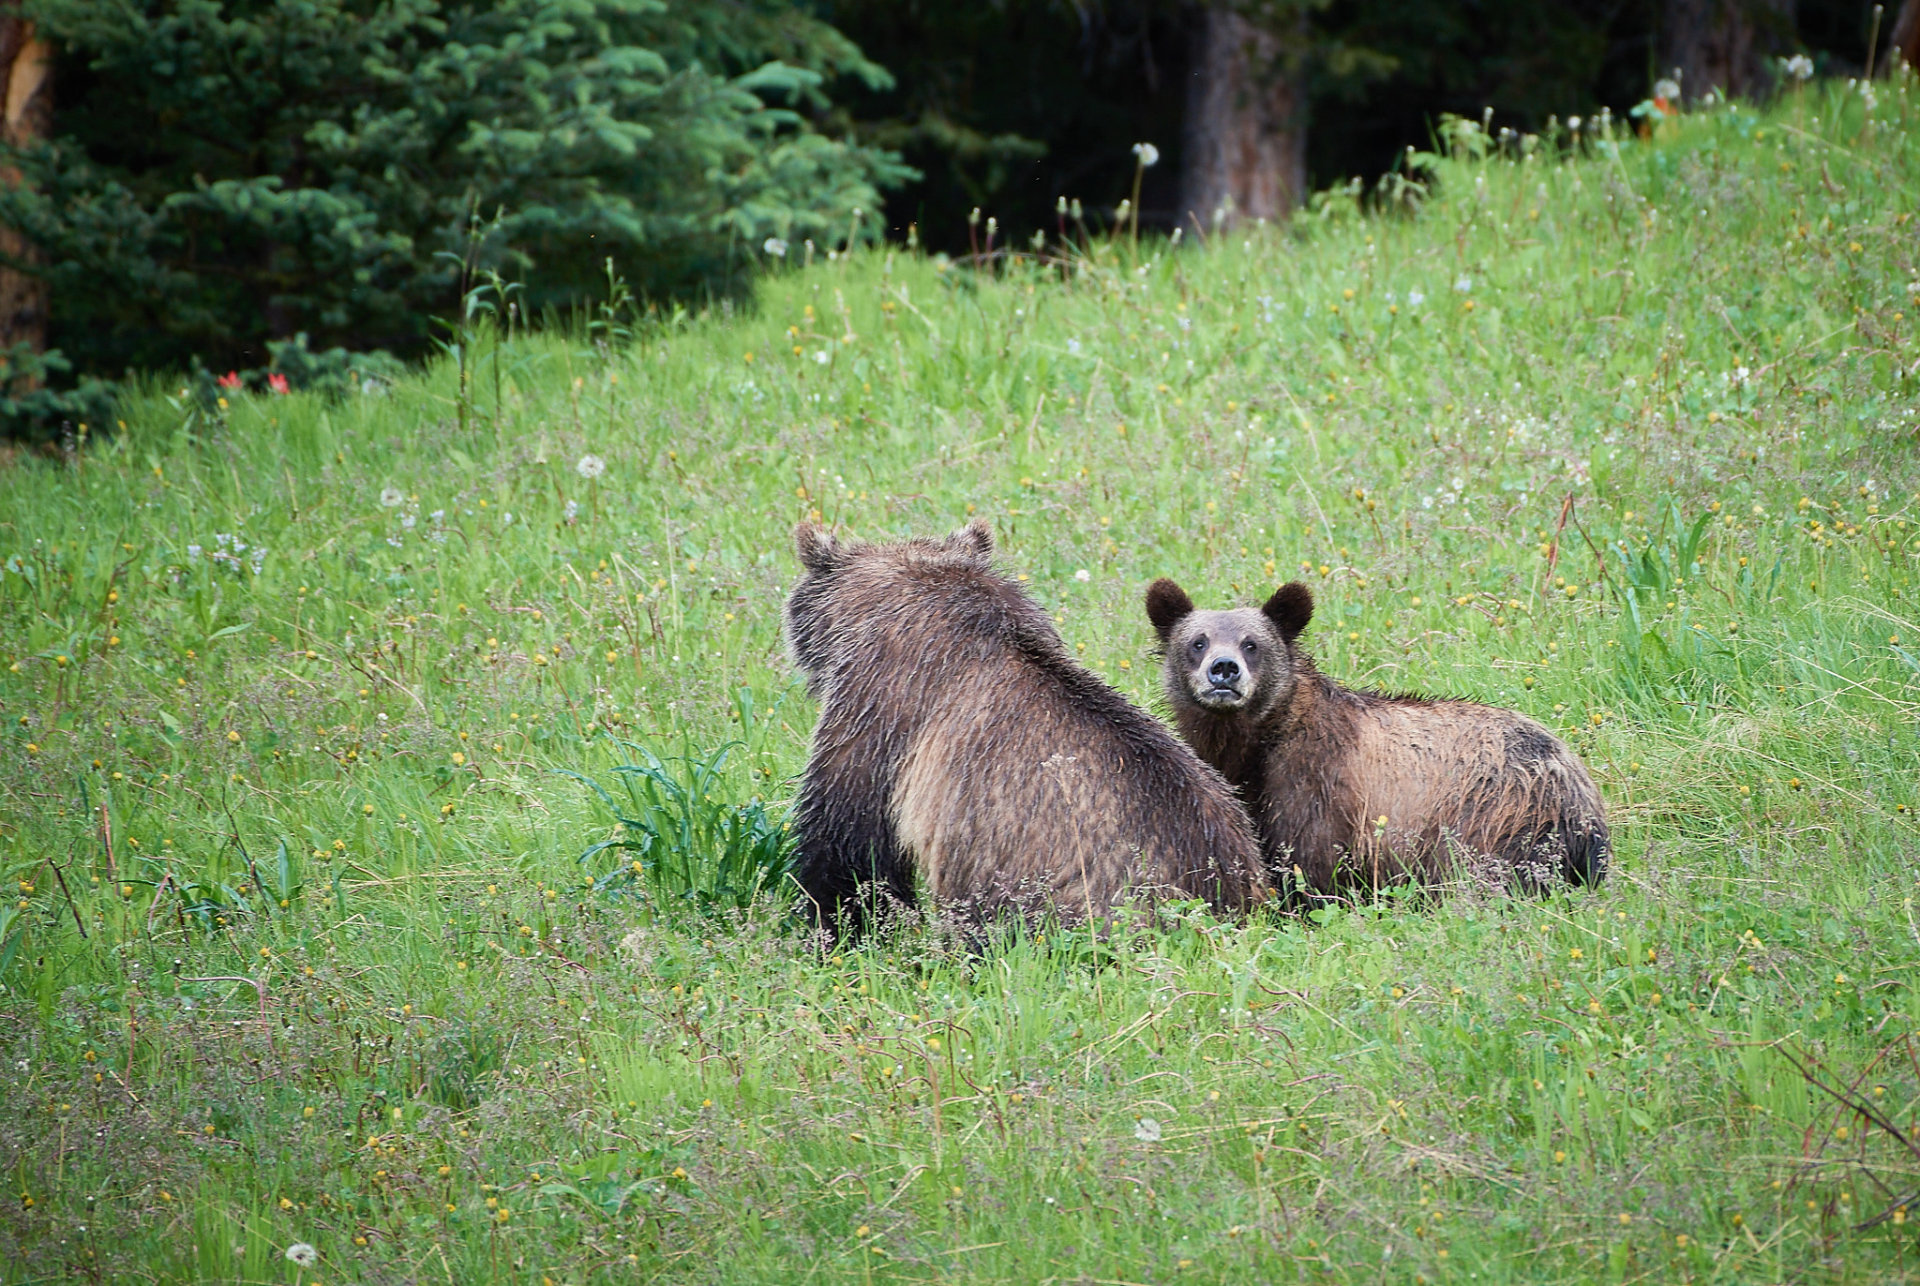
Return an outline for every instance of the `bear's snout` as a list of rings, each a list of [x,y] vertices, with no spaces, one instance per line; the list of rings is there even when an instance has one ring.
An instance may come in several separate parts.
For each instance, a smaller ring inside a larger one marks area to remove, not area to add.
[[[1218,710],[1233,709],[1244,705],[1247,699],[1244,681],[1247,673],[1235,655],[1215,653],[1205,658],[1190,686],[1195,701],[1205,707]]]

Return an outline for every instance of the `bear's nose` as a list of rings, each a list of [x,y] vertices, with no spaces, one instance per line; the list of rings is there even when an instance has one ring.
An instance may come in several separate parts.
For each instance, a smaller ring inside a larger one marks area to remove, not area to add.
[[[1210,682],[1217,686],[1228,686],[1240,678],[1241,666],[1233,659],[1224,657],[1215,660],[1210,665],[1207,672]]]

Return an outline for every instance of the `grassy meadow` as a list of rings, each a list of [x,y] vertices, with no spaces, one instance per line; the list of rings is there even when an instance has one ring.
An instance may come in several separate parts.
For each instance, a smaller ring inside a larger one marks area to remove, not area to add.
[[[0,1277],[7,1281],[454,1282],[1877,1282],[1920,1279],[1920,1154],[1902,1141],[1919,1111],[1920,808],[1920,373],[1920,89],[1831,87],[1663,123],[1653,139],[1493,149],[1474,131],[1376,210],[1327,195],[1293,225],[1160,240],[1102,233],[978,271],[885,247],[779,266],[749,311],[641,315],[609,304],[570,333],[470,334],[465,359],[344,401],[239,394],[221,406],[157,385],[77,456],[13,456],[0,470]],[[785,816],[814,715],[779,639],[793,523],[808,513],[865,538],[948,532],[976,514],[1089,667],[1158,710],[1144,585],[1173,574],[1207,605],[1254,601],[1298,575],[1320,602],[1306,642],[1340,680],[1514,705],[1571,740],[1608,798],[1618,863],[1603,888],[1519,901],[1486,886],[1231,924],[1180,905],[1142,913],[1106,942],[1056,928],[969,955],[935,924],[832,950],[798,932],[779,876]]]

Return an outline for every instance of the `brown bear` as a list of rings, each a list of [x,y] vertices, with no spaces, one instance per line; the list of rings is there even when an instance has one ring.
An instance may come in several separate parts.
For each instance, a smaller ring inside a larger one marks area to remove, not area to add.
[[[1517,712],[1468,702],[1349,690],[1320,673],[1297,640],[1311,619],[1311,591],[1298,581],[1282,586],[1260,610],[1196,611],[1186,591],[1165,578],[1149,587],[1145,604],[1163,651],[1166,689],[1180,729],[1189,744],[1235,786],[1251,813],[1276,888],[1292,873],[1299,893],[1311,896],[1406,882],[1435,886],[1457,859],[1495,863],[1503,879],[1537,891],[1559,880],[1596,885],[1605,875],[1611,848],[1602,799],[1580,761],[1548,730]]]
[[[797,879],[821,928],[860,929],[884,904],[914,905],[918,881],[941,909],[979,925],[1005,912],[1023,915],[1051,911],[1072,922],[1102,916],[1128,897],[1201,897],[1221,912],[1237,912],[1266,898],[1265,870],[1248,819],[1227,784],[1171,732],[1070,657],[1045,610],[990,566],[991,534],[978,520],[950,537],[878,545],[838,539],[817,524],[801,523],[794,538],[805,571],[785,605],[789,649],[821,708],[794,814]]]

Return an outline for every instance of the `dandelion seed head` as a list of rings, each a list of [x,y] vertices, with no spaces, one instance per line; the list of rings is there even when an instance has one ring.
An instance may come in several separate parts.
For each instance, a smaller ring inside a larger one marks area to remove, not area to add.
[[[1162,1127],[1157,1119],[1149,1117],[1138,1118],[1134,1133],[1136,1138],[1144,1142],[1159,1142],[1163,1137]]]
[[[312,1268],[318,1261],[319,1256],[315,1247],[305,1242],[296,1242],[286,1248],[284,1255],[286,1259],[301,1268]]]
[[[1131,150],[1137,158],[1141,168],[1150,168],[1156,165],[1160,157],[1157,147],[1151,143],[1144,142],[1134,144]]]
[[[606,463],[602,457],[589,453],[580,457],[575,466],[575,470],[582,478],[590,480],[595,479],[603,475],[606,470]]]
[[[392,508],[397,507],[405,501],[404,493],[397,487],[389,486],[380,491],[379,502],[383,507]]]

